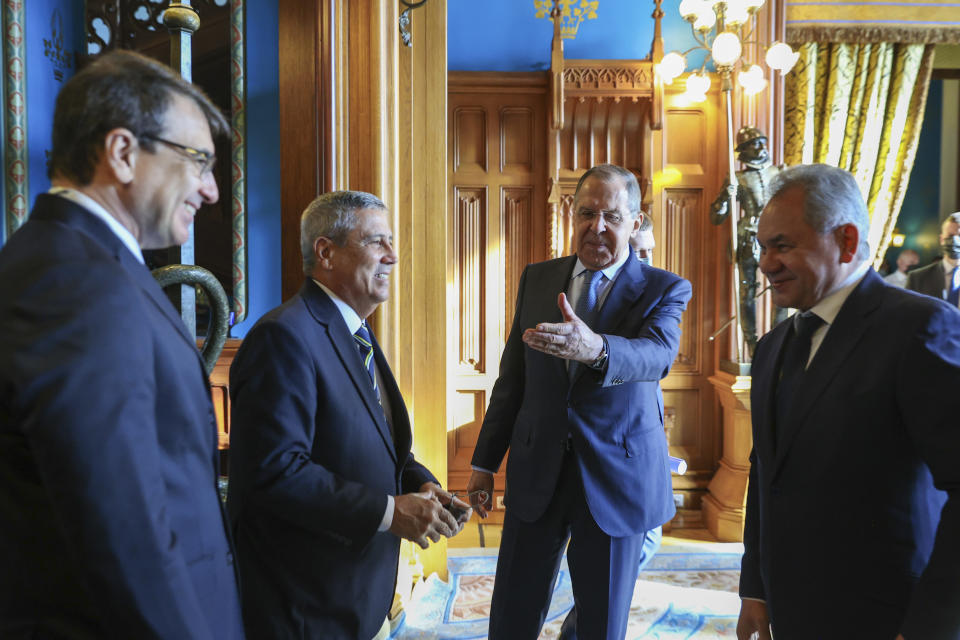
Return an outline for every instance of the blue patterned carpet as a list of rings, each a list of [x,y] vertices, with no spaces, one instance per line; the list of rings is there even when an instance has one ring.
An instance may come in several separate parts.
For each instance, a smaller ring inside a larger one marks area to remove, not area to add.
[[[633,596],[627,639],[698,640],[736,637],[735,628],[740,605],[737,592],[742,545],[737,544],[666,542],[638,579]],[[450,582],[443,582],[434,575],[418,585],[408,606],[403,624],[391,636],[397,640],[481,640],[486,638],[487,620],[497,557],[488,555],[466,555],[449,558]],[[569,574],[564,558],[549,611],[540,639],[547,640],[556,638],[565,615],[573,605]]]

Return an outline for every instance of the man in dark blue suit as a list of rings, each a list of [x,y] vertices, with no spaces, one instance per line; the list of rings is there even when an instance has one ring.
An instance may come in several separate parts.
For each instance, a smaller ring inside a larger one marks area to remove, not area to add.
[[[306,281],[298,294],[263,317],[246,337],[231,367],[232,425],[228,507],[235,530],[244,591],[244,620],[250,638],[341,640],[370,640],[381,630],[394,597],[401,537],[427,548],[428,541],[455,535],[472,513],[465,503],[459,520],[444,508],[452,498],[411,454],[412,432],[402,396],[366,320],[389,295],[389,276],[397,261],[386,206],[372,194],[344,191],[321,195],[306,208],[301,220],[301,245]]]
[[[782,172],[771,185],[772,195],[759,221],[760,267],[771,283],[775,305],[799,309],[797,315],[777,326],[759,342],[753,363],[752,413],[754,445],[747,502],[740,590],[742,603],[737,637],[770,640],[770,624],[777,640],[869,638],[919,640],[960,638],[960,423],[953,398],[960,385],[960,312],[945,302],[888,285],[869,267],[868,212],[852,174],[828,165],[801,165]]]
[[[494,474],[509,448],[504,524],[491,610],[490,639],[535,639],[544,621],[562,555],[569,538],[568,558],[577,612],[576,634],[583,639],[623,639],[645,532],[667,522],[674,514],[659,381],[668,373],[678,349],[680,317],[692,293],[688,281],[633,259],[628,240],[641,227],[640,192],[634,175],[619,166],[599,165],[583,174],[573,198],[577,255],[528,266],[521,278],[514,320],[472,462],[474,469],[468,488],[492,495]],[[489,499],[476,505],[482,516],[490,506]]]
[[[243,637],[236,577],[224,513],[217,492],[216,425],[205,372],[194,341],[143,263],[141,249],[183,244],[198,207],[219,198],[213,175],[213,134],[225,135],[227,122],[204,95],[164,66],[135,54],[117,52],[98,59],[66,83],[58,97],[54,119],[50,193],[39,196],[30,218],[0,253],[0,638],[123,638],[234,639]]]

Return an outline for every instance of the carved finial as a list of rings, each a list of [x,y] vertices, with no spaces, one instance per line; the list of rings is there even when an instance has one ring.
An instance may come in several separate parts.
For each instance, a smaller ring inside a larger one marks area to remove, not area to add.
[[[200,20],[199,15],[195,9],[191,7],[188,0],[181,2],[172,2],[168,8],[164,11],[161,18],[164,25],[169,31],[178,30],[194,33],[200,28]]]

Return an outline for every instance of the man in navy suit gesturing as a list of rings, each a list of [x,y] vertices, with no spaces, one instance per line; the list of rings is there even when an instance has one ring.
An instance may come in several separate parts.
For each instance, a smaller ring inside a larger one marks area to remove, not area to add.
[[[742,602],[737,637],[770,640],[770,623],[776,640],[847,639],[955,640],[960,637],[960,423],[953,398],[960,387],[960,312],[945,302],[886,284],[869,266],[868,212],[852,174],[828,165],[800,165],[781,172],[771,184],[771,197],[759,220],[760,268],[770,281],[775,305],[798,309],[798,313],[772,330],[758,344],[753,364],[752,409],[753,439],[740,588]]]
[[[388,296],[390,272],[398,261],[385,205],[376,197],[364,192],[341,191],[321,195],[308,206],[301,219],[301,247],[306,280],[298,294],[263,317],[245,339],[230,369],[232,402],[231,462],[228,507],[235,529],[243,586],[244,620],[250,638],[341,640],[369,640],[379,633],[393,600],[401,538],[411,539],[425,549],[429,542],[457,534],[472,513],[465,502],[458,520],[444,508],[452,498],[411,452],[412,432],[404,402],[390,368],[366,320]]]
[[[576,633],[579,638],[619,640],[624,637],[637,568],[645,533],[669,520],[674,514],[659,381],[667,375],[678,351],[681,315],[692,293],[688,281],[633,259],[628,240],[641,227],[640,190],[631,172],[613,165],[599,165],[585,172],[573,197],[577,254],[528,266],[521,277],[514,319],[474,455],[470,491],[482,490],[492,497],[493,475],[509,448],[505,518],[491,610],[489,638],[535,640],[545,618],[566,541],[577,614]],[[476,505],[482,516],[490,506],[490,500]]]
[[[183,244],[199,206],[217,201],[212,135],[227,133],[227,122],[203,93],[157,62],[129,52],[114,52],[96,60],[68,81],[58,96],[54,118],[50,192],[39,196],[28,222],[12,235],[0,256],[0,638],[123,638],[234,639],[243,637],[235,568],[217,488],[216,424],[206,375],[193,338],[143,263],[141,250]]]

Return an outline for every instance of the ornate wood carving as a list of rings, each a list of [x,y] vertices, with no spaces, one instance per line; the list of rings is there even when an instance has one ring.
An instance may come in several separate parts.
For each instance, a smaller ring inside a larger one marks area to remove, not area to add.
[[[653,94],[653,70],[651,61],[606,61],[584,60],[565,60],[564,85],[568,96],[612,97],[637,99],[644,98],[651,98]]]
[[[533,187],[512,187],[504,189],[501,206],[503,225],[501,237],[503,238],[505,259],[504,288],[505,293],[504,318],[504,331],[508,333],[512,325],[519,280],[523,270],[532,260],[530,248],[532,237],[532,209]]]
[[[703,280],[701,273],[702,268],[699,226],[703,200],[702,192],[697,189],[666,189],[661,236],[663,240],[659,247],[664,268],[689,280],[697,293]],[[701,347],[700,327],[701,305],[694,303],[685,312],[679,352],[673,368],[674,373],[700,373]]]
[[[455,284],[459,297],[459,349],[458,366],[475,372],[484,373],[484,325],[482,321],[485,307],[486,253],[486,225],[487,197],[486,188],[457,188],[455,199],[457,204],[453,231],[456,241],[454,245]]]

